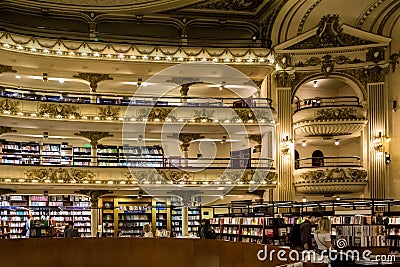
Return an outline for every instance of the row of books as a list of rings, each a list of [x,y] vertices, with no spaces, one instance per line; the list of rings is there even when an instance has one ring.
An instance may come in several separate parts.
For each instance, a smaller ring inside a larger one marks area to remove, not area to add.
[[[334,241],[334,245],[339,239],[344,240],[346,240],[348,248],[349,247],[369,247],[386,246],[388,245],[386,241],[386,240],[385,236],[338,236]]]
[[[353,236],[357,237],[364,236],[384,236],[385,234],[385,226],[381,225],[351,225],[347,226],[337,226],[332,228],[337,230],[336,231],[336,235],[339,236]]]

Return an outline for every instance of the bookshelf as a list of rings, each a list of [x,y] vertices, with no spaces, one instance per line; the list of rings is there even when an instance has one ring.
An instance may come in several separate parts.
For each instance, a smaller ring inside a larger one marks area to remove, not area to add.
[[[73,147],[73,165],[78,166],[90,166],[91,162],[91,148],[81,147]]]
[[[112,198],[106,198],[102,199],[102,217],[101,215],[102,220],[101,223],[102,227],[102,231],[101,236],[104,237],[114,237],[115,235],[115,226],[114,217],[115,219],[114,212],[114,199]]]
[[[73,147],[67,143],[62,143],[61,146],[61,164],[64,165],[72,165],[73,161]]]
[[[0,239],[6,239],[10,238],[10,226],[8,221],[0,221]]]
[[[191,235],[198,236],[198,233],[201,221],[201,208],[199,207],[193,207],[188,209],[188,233]],[[181,236],[182,234],[182,208],[172,207],[171,210],[171,230],[172,236]]]
[[[391,247],[394,251],[395,250],[399,251],[400,245],[400,219],[399,215],[394,217],[388,218],[386,227],[387,227],[386,237],[387,245]]]
[[[118,199],[118,208],[117,206],[118,214],[118,231],[124,236],[141,236],[143,231],[143,227],[146,223],[152,225],[152,204],[151,199],[147,200],[143,199]]]
[[[59,144],[43,144],[42,149],[42,165],[60,165],[61,163],[61,145]]]
[[[169,228],[168,225],[168,209],[166,203],[160,202],[156,202],[155,211],[155,227],[157,230],[161,230],[163,229],[167,230]]]
[[[119,147],[120,158],[122,166],[135,167],[164,167],[164,155],[162,147],[157,145],[153,146],[123,146]]]
[[[117,146],[110,146],[98,145],[97,149],[98,165],[99,166],[119,166],[119,151]]]

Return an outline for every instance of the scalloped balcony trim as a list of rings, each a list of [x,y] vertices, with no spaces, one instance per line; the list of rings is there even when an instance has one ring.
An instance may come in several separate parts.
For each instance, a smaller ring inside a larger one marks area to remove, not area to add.
[[[163,46],[126,44],[77,41],[45,38],[24,35],[0,31],[0,50],[12,51],[18,53],[39,55],[63,58],[89,59],[135,62],[158,62],[171,63],[194,62],[206,62],[235,64],[256,65],[267,65],[274,69],[273,61],[268,58],[271,57],[271,50],[266,48],[225,48],[187,47],[173,46],[169,47]]]
[[[307,194],[331,194],[350,193],[354,193],[361,192],[365,187],[368,183],[368,179],[335,179],[337,180],[314,181],[299,181],[294,183],[295,188],[298,193]]]

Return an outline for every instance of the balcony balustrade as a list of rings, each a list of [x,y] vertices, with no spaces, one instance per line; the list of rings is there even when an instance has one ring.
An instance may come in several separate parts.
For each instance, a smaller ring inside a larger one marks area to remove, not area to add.
[[[358,134],[363,129],[367,122],[366,111],[361,104],[357,97],[345,97],[318,98],[308,99],[296,102],[294,107],[293,124],[296,136],[300,137],[321,136],[332,136]]]
[[[355,156],[350,157],[317,157],[300,159],[296,161],[296,167],[294,171],[294,185],[297,192],[304,194],[329,194],[352,193],[356,193],[362,191],[367,184],[367,170],[363,168],[359,157]]]

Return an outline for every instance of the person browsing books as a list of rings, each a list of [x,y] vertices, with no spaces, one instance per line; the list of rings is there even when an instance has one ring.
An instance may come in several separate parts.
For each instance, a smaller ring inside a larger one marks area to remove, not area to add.
[[[326,251],[332,248],[331,237],[331,223],[329,219],[325,217],[322,217],[318,224],[318,229],[315,231],[314,238],[316,242],[317,246],[318,252]]]
[[[68,221],[68,227],[69,228],[65,229],[64,233],[64,237],[68,238],[79,237],[79,234],[76,228],[74,228],[74,224],[71,220],[69,223]]]
[[[142,237],[154,237],[152,231],[151,232],[151,228],[150,224],[145,224],[143,227],[144,236]]]
[[[321,214],[317,212],[312,212],[309,217],[309,218],[304,221],[300,226],[301,240],[302,248],[306,250],[308,250],[312,249],[312,236],[311,229],[312,231],[312,226],[320,220],[321,216]]]

